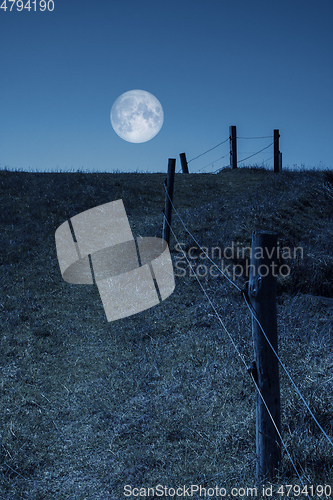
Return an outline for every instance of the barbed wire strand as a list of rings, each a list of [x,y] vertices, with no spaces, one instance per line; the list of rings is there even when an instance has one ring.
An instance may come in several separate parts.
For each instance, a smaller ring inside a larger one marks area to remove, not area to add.
[[[307,403],[287,369],[276,351],[268,338],[252,306],[247,299],[244,291],[241,291],[246,304],[253,318],[257,323],[265,338],[273,352],[295,389],[313,419],[318,427],[331,445],[333,448],[333,443],[332,441],[320,424]]]
[[[194,276],[195,276],[204,294],[212,308],[216,316],[223,328],[227,334],[237,354],[241,360],[245,367],[246,372],[248,372],[248,367],[244,357],[238,348],[231,334],[230,334],[223,321],[207,292],[200,281],[196,273],[194,271]],[[295,465],[284,441],[265,400],[252,374],[250,374],[253,381],[256,389],[259,395],[262,400],[281,442],[296,473],[304,489],[305,486],[301,477]],[[180,243],[175,233],[164,214],[164,217],[170,229],[170,230],[178,245],[181,249]],[[192,266],[186,255],[185,251],[182,248],[181,250],[184,256],[190,269],[193,270]],[[311,500],[308,494],[306,493],[309,500]]]
[[[251,154],[254,152],[252,151],[241,151],[243,152],[237,151],[237,155],[242,155]]]
[[[267,159],[261,161],[260,164],[261,164],[265,163],[269,161],[273,158],[274,158],[274,155],[271,156]]]
[[[237,161],[237,164],[241,163],[250,158],[254,156],[267,149],[274,144],[275,141],[274,141],[267,146],[245,158]],[[218,169],[213,172],[215,173],[220,171],[223,169]],[[231,166],[231,165],[227,166],[222,168],[227,168]]]
[[[185,251],[180,247],[189,267],[193,272],[203,292],[213,309],[221,324],[223,328],[227,334],[235,350],[247,369],[247,365],[246,362],[238,348],[233,338],[227,329],[222,319],[219,315],[214,305],[205,289],[203,287],[194,269],[187,256],[186,255]],[[164,217],[170,229],[170,230],[178,245],[180,245],[180,243],[174,232],[174,231],[164,215]]]
[[[209,152],[215,149],[219,146],[229,141],[230,137],[228,137],[228,138],[215,146],[193,158],[187,161],[187,163],[189,163],[204,155]]]
[[[273,155],[267,159],[263,160],[263,162],[267,162],[273,158],[274,158],[274,155]]]
[[[193,240],[208,259],[219,271],[237,290],[241,292],[245,300],[245,302],[252,315],[258,324],[266,339],[268,343],[283,369],[292,383],[296,391],[315,422],[326,438],[333,447],[333,442],[321,426],[298,388],[281,359],[272,345],[267,336],[263,328],[258,319],[254,314],[247,300],[245,295],[244,290],[240,289],[237,284],[233,281],[218,267],[201,246],[196,239],[188,229],[182,219],[169,196],[165,185],[166,192],[172,206],[175,212],[182,224],[187,233],[190,235]]]
[[[227,154],[213,161],[207,165],[198,170],[197,172],[199,172],[219,161],[222,159],[223,159],[229,155],[231,153],[227,153]]]
[[[253,381],[257,391],[266,409],[279,437],[284,448],[293,467],[302,485],[303,489],[305,488],[305,485],[293,461],[285,443],[279,430],[277,426],[265,400],[252,374],[251,373],[251,377]],[[307,492],[306,490],[306,495],[309,500],[311,500]]]
[[[224,144],[228,141],[230,140],[230,135],[227,139],[219,143],[215,146],[193,158],[187,161],[187,164],[197,159],[211,151]],[[245,137],[237,136],[237,139],[261,139],[272,138],[275,136],[271,136],[249,137]],[[242,160],[237,161],[237,164],[242,162],[248,159],[266,149],[276,142],[274,140],[270,145]],[[226,155],[216,160],[215,160],[198,171],[199,172],[216,162],[224,158],[229,155]],[[180,174],[181,168],[176,172]],[[223,168],[227,168],[228,166],[227,167],[223,167]],[[218,170],[214,172],[214,173],[218,171]]]
[[[185,230],[195,242],[205,255],[208,259],[219,271],[240,293],[242,291],[241,290],[236,283],[229,278],[217,265],[209,256],[204,250],[201,246],[196,239],[188,229],[182,219],[174,205],[173,202],[170,197],[165,184],[164,183],[165,190],[172,207],[183,226]]]
[[[272,138],[275,136],[270,135],[270,136],[254,137],[243,137],[237,136],[237,139],[261,139]]]

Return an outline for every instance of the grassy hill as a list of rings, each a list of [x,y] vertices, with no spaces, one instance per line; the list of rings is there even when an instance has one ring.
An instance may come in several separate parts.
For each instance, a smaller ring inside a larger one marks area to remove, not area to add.
[[[255,389],[193,274],[197,273],[239,349],[250,364],[253,358],[250,316],[240,293],[221,276],[212,277],[202,271],[209,264],[177,216],[173,213],[173,230],[194,267],[192,273],[180,261],[179,247],[173,237],[170,243],[176,278],[176,288],[173,294],[158,306],[131,317],[107,324],[97,287],[68,284],[62,280],[57,260],[54,236],[56,228],[69,218],[94,206],[119,199],[123,200],[134,236],[162,236],[165,174],[77,173],[33,173],[0,171],[1,381],[1,420],[0,499],[81,499],[118,500],[124,497],[124,486],[151,487],[161,484],[170,487],[195,484],[204,487],[253,487],[255,483]],[[253,230],[272,230],[277,231],[281,248],[303,248],[294,256],[282,256],[279,264],[288,266],[290,274],[278,278],[278,323],[280,356],[321,425],[332,438],[333,432],[332,334],[333,260],[333,177],[332,172],[284,172],[277,175],[261,169],[237,169],[215,174],[176,174],[174,204],[189,231],[210,254],[212,248],[249,247]],[[305,409],[286,376],[281,372],[282,435],[305,484],[333,484],[332,449]],[[288,458],[284,452],[276,484],[300,484]],[[228,260],[228,264],[246,266],[247,252]],[[245,283],[246,275],[235,278],[239,287]]]

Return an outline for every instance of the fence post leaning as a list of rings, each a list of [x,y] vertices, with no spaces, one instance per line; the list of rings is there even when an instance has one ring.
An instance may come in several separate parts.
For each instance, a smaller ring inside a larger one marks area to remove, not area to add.
[[[274,129],[274,171],[275,173],[279,173],[280,169],[280,160],[279,141],[280,135],[278,129]]]
[[[230,166],[234,169],[238,168],[237,167],[237,141],[236,126],[229,126],[229,131],[230,151]]]
[[[252,237],[251,260],[249,283],[249,297],[255,316],[259,321],[265,333],[276,353],[278,348],[276,305],[276,280],[277,258],[277,234],[272,232],[254,232]],[[266,339],[257,321],[252,317],[252,330],[255,356],[254,373],[254,378],[261,394],[273,418],[277,428],[280,433],[280,398],[279,367],[278,360]],[[281,445],[279,436],[259,393],[257,397],[256,424],[257,482],[268,478],[273,479],[276,473],[281,459]]]
[[[176,159],[168,158],[168,169],[166,183],[166,192],[164,213],[163,230],[162,238],[169,244],[170,242],[170,232],[172,212],[172,204],[174,187],[175,167],[176,163]]]
[[[183,173],[189,173],[187,160],[186,158],[186,154],[184,153],[179,154],[180,158],[182,170]]]

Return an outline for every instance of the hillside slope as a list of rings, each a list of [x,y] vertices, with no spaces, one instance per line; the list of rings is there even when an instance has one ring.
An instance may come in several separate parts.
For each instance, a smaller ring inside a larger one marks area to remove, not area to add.
[[[278,175],[259,169],[240,169],[216,174],[176,174],[174,204],[190,235],[175,212],[172,225],[179,243],[172,237],[170,245],[176,276],[176,288],[173,294],[158,306],[123,320],[107,323],[97,290],[94,286],[72,285],[62,281],[57,260],[54,237],[55,231],[65,220],[94,206],[119,199],[123,200],[134,236],[162,236],[165,174],[77,173],[33,173],[0,171],[1,367],[1,420],[0,498],[61,498],[122,499],[124,485],[140,486],[198,484],[209,486],[254,486],[255,480],[255,391],[231,343],[202,292],[194,274],[198,276],[247,362],[252,360],[251,320],[241,295],[222,277],[209,276],[209,263],[198,247],[199,243],[218,263],[226,248],[249,248],[253,230],[272,230],[278,232],[280,248],[303,249],[281,257],[281,265],[289,266],[290,274],[278,278],[278,319],[280,356],[326,432],[332,436],[333,425],[332,376],[332,309],[333,177],[331,172],[284,172]],[[305,482],[309,484],[331,484],[333,477],[332,451],[282,371],[281,376],[282,432],[289,450]],[[300,483],[288,458],[284,455],[277,483]],[[242,255],[232,255],[227,264],[246,267],[248,250]],[[180,245],[193,265],[191,273],[181,257]],[[234,278],[240,287],[246,280],[246,274]]]

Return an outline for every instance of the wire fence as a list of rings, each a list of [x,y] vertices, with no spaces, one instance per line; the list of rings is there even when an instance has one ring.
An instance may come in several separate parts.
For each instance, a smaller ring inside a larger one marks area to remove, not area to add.
[[[221,145],[222,145],[229,141],[229,138],[227,138],[227,139],[221,142],[215,146],[200,154],[194,158],[193,158],[190,160],[188,160],[188,164],[189,163],[197,159],[202,156],[203,156],[209,152],[210,152],[215,149]]]
[[[237,165],[242,163],[245,161],[258,155],[264,151],[269,148],[274,144],[274,140],[266,146],[255,151],[244,152],[242,153],[237,153],[240,155],[246,154],[247,156],[238,160]],[[215,159],[210,161],[206,164],[197,169],[191,169],[191,173],[198,173],[204,171],[210,167],[214,168],[215,164],[226,158],[230,155],[230,151],[225,154]],[[204,156],[221,146],[222,146],[230,141],[231,137],[229,136],[228,138],[196,156],[187,161],[187,164],[191,163]],[[248,137],[240,136],[236,136],[236,140],[252,140],[259,141],[263,139],[274,139],[274,136],[270,135],[265,136],[254,136]],[[217,173],[226,168],[230,168],[232,166],[229,161],[223,166],[211,171],[211,173]],[[265,159],[261,158],[257,165],[263,166],[267,166],[267,164],[275,155]],[[178,174],[181,170],[181,167],[178,171]],[[269,168],[272,166],[268,164]]]
[[[189,230],[183,220],[173,203],[165,185],[166,194],[169,199],[173,209],[185,230],[201,251],[212,263],[217,269],[237,291],[241,293],[247,308],[250,313],[252,319],[256,321],[268,344],[291,383],[314,422],[330,445],[333,447],[333,442],[318,421],[295,382],[291,376],[287,368],[269,340],[267,335],[262,326],[251,304],[248,299],[244,289],[242,289],[222,271],[218,265],[211,259],[203,247],[199,244],[197,240]],[[197,280],[203,293],[213,310],[218,320],[231,342],[237,354],[245,368],[248,373],[248,366],[243,355],[239,349],[233,337],[228,330],[226,326],[208,294],[197,275],[194,271],[193,274]],[[305,487],[304,483],[287,447],[270,411],[252,374],[250,374],[256,389],[264,405],[280,439],[284,449],[303,488]],[[193,269],[191,264],[185,252],[182,248],[176,235],[164,214],[164,219],[169,226],[170,230],[185,258],[190,269]],[[310,499],[307,491],[306,496]]]

